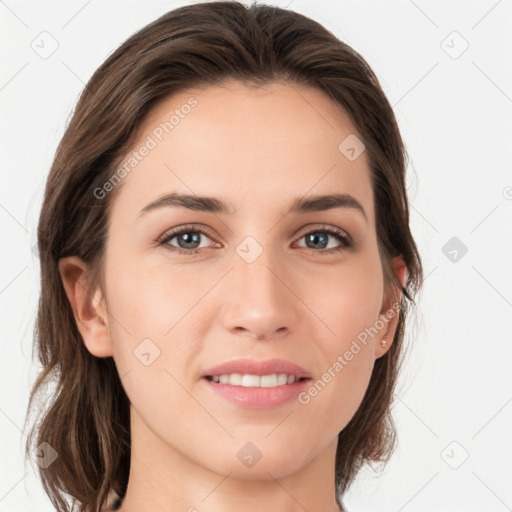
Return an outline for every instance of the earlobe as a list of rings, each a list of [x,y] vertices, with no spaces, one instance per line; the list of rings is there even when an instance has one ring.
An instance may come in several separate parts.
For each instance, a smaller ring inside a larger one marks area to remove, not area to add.
[[[87,264],[77,256],[70,256],[59,260],[59,272],[79,331],[89,352],[97,357],[108,357],[113,354],[112,343],[108,320],[108,314],[104,298],[99,287],[92,293],[88,293],[87,273],[88,269]]]
[[[380,332],[380,336],[375,345],[375,359],[380,358],[388,351],[393,341],[398,324],[400,312],[400,305],[402,298],[402,292],[395,284],[392,296],[385,299],[380,313],[380,317],[385,324],[383,328]],[[402,256],[398,256],[393,258],[392,262],[393,270],[399,281],[402,289],[405,283],[407,268]]]

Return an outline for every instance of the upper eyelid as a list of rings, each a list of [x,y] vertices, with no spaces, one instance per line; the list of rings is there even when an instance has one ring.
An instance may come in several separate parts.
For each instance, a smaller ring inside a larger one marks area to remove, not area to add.
[[[169,237],[173,237],[183,232],[192,231],[197,231],[203,233],[212,238],[214,238],[210,234],[208,229],[200,225],[185,225],[181,226],[174,227],[167,230],[160,236],[158,238],[159,241],[167,239]]]

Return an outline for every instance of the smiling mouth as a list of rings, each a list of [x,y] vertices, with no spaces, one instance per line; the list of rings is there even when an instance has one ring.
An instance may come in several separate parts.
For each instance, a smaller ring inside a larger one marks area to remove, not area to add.
[[[204,377],[207,380],[214,383],[243,387],[249,387],[256,388],[260,387],[265,388],[269,388],[293,384],[312,379],[305,377],[297,377],[291,374],[284,373],[263,375],[262,376],[249,374],[231,373],[233,374],[212,375],[208,375]]]

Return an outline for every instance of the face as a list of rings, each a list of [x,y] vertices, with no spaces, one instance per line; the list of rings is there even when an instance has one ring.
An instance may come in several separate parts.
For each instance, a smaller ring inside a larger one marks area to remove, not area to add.
[[[104,272],[110,348],[131,404],[135,431],[161,446],[162,453],[172,453],[212,471],[242,479],[278,477],[299,470],[335,444],[338,435],[357,410],[368,385],[375,359],[385,353],[379,343],[389,327],[377,322],[387,310],[381,262],[379,258],[369,166],[364,150],[356,159],[347,145],[357,133],[343,112],[316,89],[275,83],[256,90],[233,81],[224,86],[194,89],[163,100],[144,122],[138,143],[125,161],[130,169],[112,205]],[[250,366],[278,359],[299,366],[303,373],[290,366]],[[210,370],[219,365],[241,359],[249,360],[248,366]],[[316,196],[339,194],[339,202],[309,202]],[[166,199],[147,208],[167,194],[189,195],[189,200]],[[377,325],[378,335],[364,337],[361,333]],[[282,381],[260,375],[286,374],[286,385]],[[293,383],[288,375],[309,379]],[[236,373],[257,375],[238,379]],[[214,198],[214,202],[200,201],[200,197]]]

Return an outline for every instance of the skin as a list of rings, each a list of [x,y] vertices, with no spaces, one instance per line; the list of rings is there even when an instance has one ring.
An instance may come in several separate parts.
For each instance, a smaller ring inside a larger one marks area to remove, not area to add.
[[[316,89],[276,82],[255,90],[233,80],[225,85],[192,90],[167,98],[152,111],[141,128],[137,149],[160,123],[193,96],[199,103],[127,176],[113,204],[106,251],[104,289],[98,288],[91,302],[84,296],[87,265],[75,256],[60,260],[61,276],[87,349],[97,357],[113,356],[131,405],[132,459],[127,494],[121,510],[237,512],[339,510],[335,500],[334,467],[337,436],[356,412],[367,388],[374,362],[388,350],[399,319],[396,314],[306,406],[294,401],[272,409],[254,410],[239,407],[214,394],[200,378],[204,370],[224,361],[246,356],[257,360],[279,357],[297,363],[318,379],[347,350],[359,333],[370,326],[393,305],[384,299],[383,272],[378,252],[372,185],[365,151],[353,162],[337,149],[341,141],[356,131],[342,110]],[[143,207],[167,191],[219,197],[237,211],[235,215],[195,211],[174,207],[159,208],[137,218]],[[303,214],[287,214],[291,200],[300,195],[348,193],[363,205],[368,220],[355,208],[339,208]],[[157,240],[171,228],[192,223],[208,230],[209,236],[201,235],[199,253],[188,255],[172,252],[168,247],[180,248],[180,236],[160,247]],[[342,243],[331,234],[327,245],[307,245],[307,234],[329,226],[342,229],[355,241],[352,249],[326,253]],[[147,337],[160,349],[160,355],[147,367],[134,356],[134,349]],[[252,236],[264,252],[249,265],[235,250],[247,236]],[[249,441],[261,451],[261,459],[250,468],[241,463],[236,453]],[[403,284],[405,268],[401,258],[394,258],[394,269]],[[379,343],[384,335],[389,342],[384,349]]]

